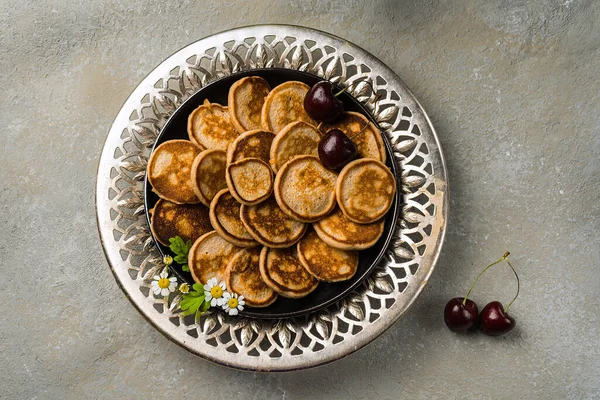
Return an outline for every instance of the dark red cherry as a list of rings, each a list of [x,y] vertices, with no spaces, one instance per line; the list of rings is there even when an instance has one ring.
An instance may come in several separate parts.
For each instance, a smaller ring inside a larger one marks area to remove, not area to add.
[[[492,301],[484,307],[479,317],[480,330],[485,334],[492,336],[499,336],[507,333],[515,327],[515,320],[505,312],[502,304],[498,301]]]
[[[463,298],[452,298],[447,304],[444,310],[444,320],[448,328],[453,332],[462,333],[467,331],[474,325],[477,320],[478,310],[477,304],[468,298],[463,305]]]
[[[329,122],[333,121],[339,117],[343,111],[343,103],[333,94],[333,84],[328,81],[321,81],[312,86],[312,87],[307,93],[304,99],[304,108],[308,115],[315,120]]]
[[[340,169],[348,163],[356,158],[357,154],[357,148],[354,142],[339,129],[333,129],[324,134],[318,145],[318,154],[322,164],[329,169]]]

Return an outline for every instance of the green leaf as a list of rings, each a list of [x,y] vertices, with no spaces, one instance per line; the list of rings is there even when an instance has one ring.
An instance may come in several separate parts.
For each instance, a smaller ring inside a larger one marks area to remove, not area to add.
[[[173,258],[175,262],[182,265],[187,263],[188,259],[187,255],[183,256],[184,255],[177,255]]]
[[[192,244],[191,240],[184,242],[182,238],[178,236],[169,239],[170,245],[169,247],[172,252],[175,253],[174,261],[182,266],[182,270],[189,273],[189,265],[187,264],[188,258],[188,254]]]
[[[182,311],[182,315],[187,316],[196,313],[196,316],[205,312],[210,308],[210,302],[205,301],[204,289],[202,284],[198,283],[194,283],[190,292],[183,294],[182,299],[179,305]]]
[[[198,295],[197,291],[195,296],[191,292],[183,295],[181,301],[179,305],[181,309],[184,316],[190,315],[196,313],[202,306],[204,302],[204,295]]]
[[[170,249],[177,255],[186,253],[186,245],[182,238],[178,236],[169,239],[170,245]]]
[[[203,313],[207,311],[210,307],[210,302],[208,301],[204,301],[200,308],[200,311]]]
[[[195,316],[196,320],[197,319],[206,313],[210,307],[210,303],[209,301],[205,301],[199,308],[196,313]]]
[[[195,291],[203,293],[204,292],[204,288],[202,284],[198,283],[194,283],[192,287]]]

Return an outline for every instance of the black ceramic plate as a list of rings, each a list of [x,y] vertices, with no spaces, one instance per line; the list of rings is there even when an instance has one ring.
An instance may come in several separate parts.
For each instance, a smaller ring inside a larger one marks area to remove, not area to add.
[[[352,279],[343,282],[333,283],[322,283],[309,295],[300,299],[288,299],[280,296],[272,305],[264,308],[245,308],[240,314],[249,317],[274,319],[297,316],[318,310],[337,301],[354,289],[367,277],[383,256],[392,236],[398,213],[399,201],[398,190],[392,206],[385,218],[384,233],[377,243],[372,247],[366,250],[360,251],[358,270]],[[154,148],[166,141],[176,139],[184,139],[189,140],[187,133],[187,125],[188,117],[194,109],[201,105],[206,98],[211,102],[226,105],[230,86],[242,77],[254,75],[263,77],[269,83],[272,88],[286,81],[296,80],[311,85],[321,80],[318,76],[294,70],[273,68],[267,69],[245,71],[223,78],[204,87],[192,96],[177,109],[164,126],[157,139]],[[372,122],[377,124],[365,108],[351,96],[344,92],[339,98],[343,101],[345,110],[359,112],[367,116]],[[146,216],[150,224],[150,217],[147,211],[153,208],[158,199],[146,178],[145,185],[145,196]],[[387,155],[387,164],[398,181],[399,174],[396,165],[392,162],[393,158],[389,141],[386,136],[382,134]],[[180,266],[174,264],[172,269],[180,282],[184,281],[192,284],[193,280],[190,274],[182,271]],[[154,238],[161,255],[170,254],[168,247],[162,245]]]

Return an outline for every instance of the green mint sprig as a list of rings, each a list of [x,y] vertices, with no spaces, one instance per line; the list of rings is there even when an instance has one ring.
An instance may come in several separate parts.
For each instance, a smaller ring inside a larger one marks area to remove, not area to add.
[[[170,244],[169,249],[175,254],[174,261],[181,265],[183,271],[189,272],[188,258],[188,254],[192,244],[191,240],[188,240],[186,243],[181,237],[177,236],[169,239]]]

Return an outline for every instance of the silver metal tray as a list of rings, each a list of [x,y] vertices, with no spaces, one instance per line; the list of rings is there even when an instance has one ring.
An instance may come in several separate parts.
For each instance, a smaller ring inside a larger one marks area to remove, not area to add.
[[[276,25],[261,25],[240,28],[210,36],[185,47],[164,61],[141,82],[122,107],[110,130],[100,159],[96,190],[96,203],[99,232],[106,256],[117,281],[125,294],[147,320],[172,341],[202,357],[234,368],[262,371],[285,371],[307,368],[333,361],[354,352],[379,336],[404,314],[422,290],[433,270],[441,249],[446,227],[448,204],[446,167],[436,134],[425,112],[404,83],[383,63],[357,46],[331,35],[303,27]],[[152,296],[149,283],[162,264],[145,219],[143,185],[148,155],[161,128],[172,113],[192,94],[208,83],[238,71],[271,67],[297,69],[321,76],[343,86],[351,86],[351,92],[374,116],[393,145],[394,160],[401,168],[402,209],[391,244],[384,258],[369,278],[346,297],[325,309],[306,316],[275,321],[226,316],[220,311],[211,312],[199,318],[180,316],[178,307],[180,297],[172,295],[168,302]]]

